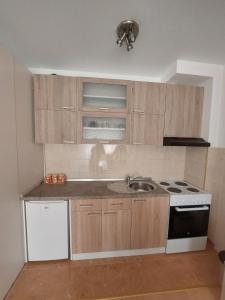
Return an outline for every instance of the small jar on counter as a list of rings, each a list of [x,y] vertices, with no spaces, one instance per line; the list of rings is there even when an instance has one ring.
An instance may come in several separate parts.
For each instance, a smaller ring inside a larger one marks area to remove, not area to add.
[[[52,174],[49,174],[45,176],[44,181],[46,184],[52,184],[53,183],[52,180]]]
[[[58,174],[58,184],[64,184],[66,180],[66,175],[62,173],[60,174]]]
[[[52,182],[53,184],[57,184],[58,182],[58,175],[57,174],[53,174],[52,177]]]

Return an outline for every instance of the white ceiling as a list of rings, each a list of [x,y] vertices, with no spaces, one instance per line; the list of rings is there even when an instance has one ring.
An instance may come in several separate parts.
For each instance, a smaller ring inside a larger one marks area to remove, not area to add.
[[[177,59],[189,60],[219,64],[225,64],[225,0],[219,0],[0,0],[0,43],[7,47],[24,63],[31,68],[47,68],[109,73],[157,77],[162,75],[169,65]],[[135,45],[134,50],[129,53],[123,48],[119,48],[116,44],[116,27],[123,19],[132,18],[139,22],[140,28],[140,33]]]

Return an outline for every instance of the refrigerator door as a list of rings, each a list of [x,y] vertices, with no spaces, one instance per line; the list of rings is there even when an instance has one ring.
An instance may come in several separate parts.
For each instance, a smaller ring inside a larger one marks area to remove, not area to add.
[[[69,255],[69,242],[68,235],[69,237],[68,214],[68,202],[63,200],[57,201],[33,201],[25,202],[26,221],[27,243],[28,261],[56,260],[59,259],[67,259]]]

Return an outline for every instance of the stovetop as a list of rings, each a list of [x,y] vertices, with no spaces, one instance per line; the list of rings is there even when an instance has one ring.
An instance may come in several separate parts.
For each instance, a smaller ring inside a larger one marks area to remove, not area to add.
[[[170,193],[170,205],[173,206],[180,205],[178,206],[193,205],[211,204],[211,194],[188,183],[188,182],[177,180],[164,180],[156,182],[163,188],[163,189]]]
[[[158,184],[167,191],[172,194],[183,194],[188,195],[199,194],[203,193],[204,195],[206,192],[184,181],[174,180],[167,180],[165,181],[159,181]]]

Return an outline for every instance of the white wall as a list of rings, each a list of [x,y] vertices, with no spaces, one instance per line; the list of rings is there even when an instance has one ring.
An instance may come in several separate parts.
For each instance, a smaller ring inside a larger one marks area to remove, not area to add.
[[[22,203],[20,199],[20,193],[30,185],[33,185],[41,179],[43,170],[43,158],[41,146],[31,146],[33,120],[30,116],[30,103],[32,102],[31,85],[31,74],[15,63],[14,58],[3,49],[0,48],[0,99],[1,103],[0,116],[0,168],[1,172],[0,189],[0,298],[1,300],[16,278],[24,263],[24,247],[22,221]],[[35,161],[34,167],[38,169],[35,176],[29,177],[33,167],[31,161]],[[15,86],[16,86],[17,94],[15,98]],[[21,76],[21,69],[23,74],[27,74]],[[25,130],[25,123],[27,128]]]

